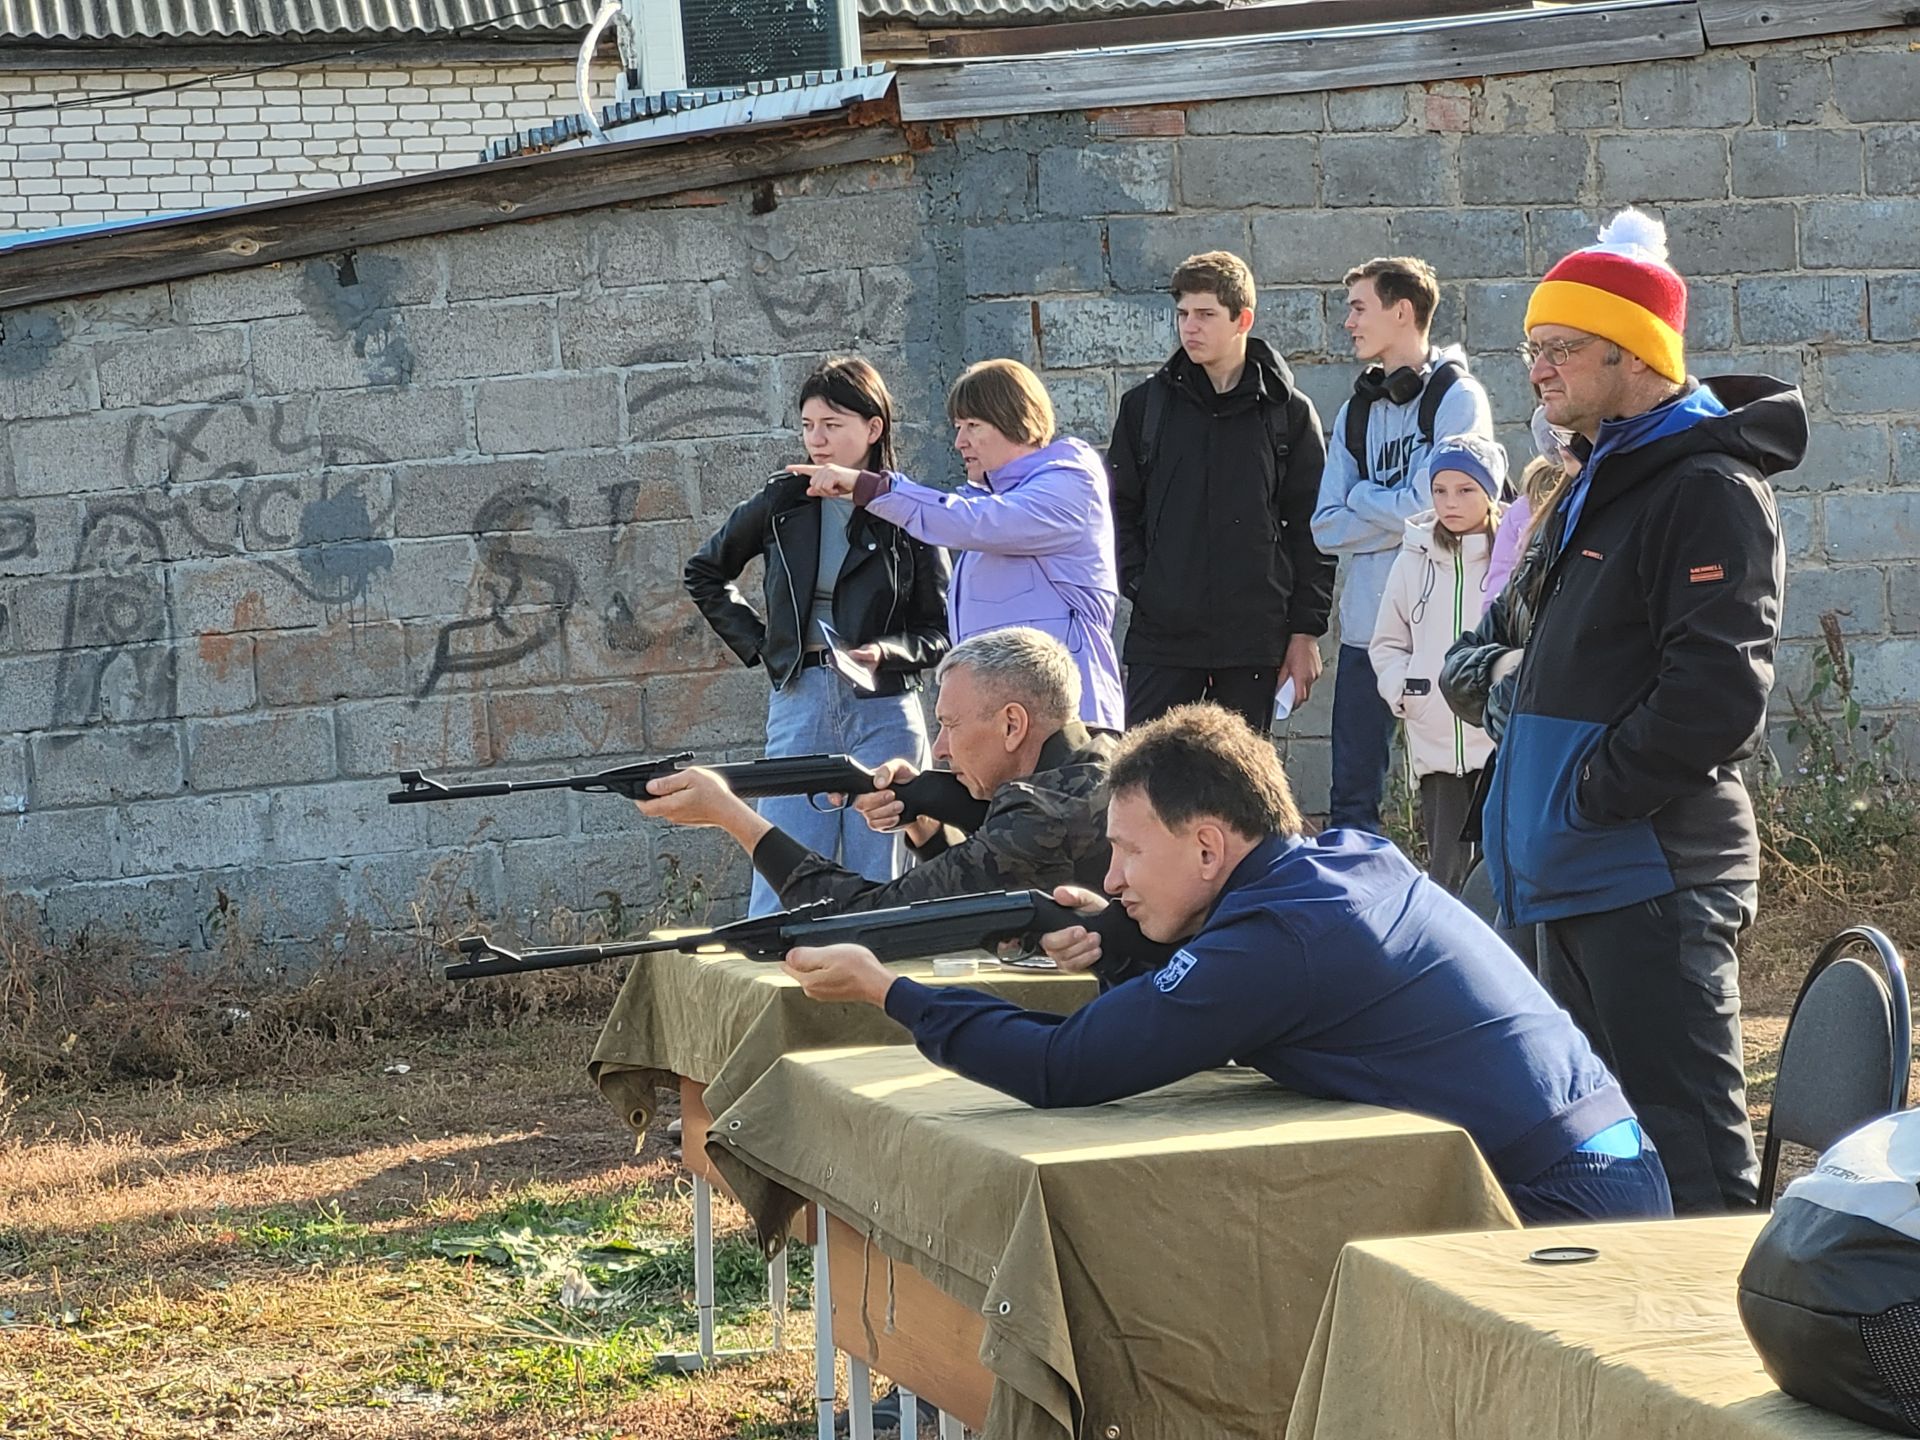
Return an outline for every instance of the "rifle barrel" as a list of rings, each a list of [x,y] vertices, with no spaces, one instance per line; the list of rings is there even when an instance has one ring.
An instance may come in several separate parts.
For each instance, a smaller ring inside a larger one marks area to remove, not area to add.
[[[678,950],[687,945],[701,943],[706,937],[702,934],[673,939],[619,942],[599,945],[552,947],[521,952],[495,951],[480,959],[449,963],[444,970],[444,978],[451,980],[481,978],[587,965],[610,959]]]

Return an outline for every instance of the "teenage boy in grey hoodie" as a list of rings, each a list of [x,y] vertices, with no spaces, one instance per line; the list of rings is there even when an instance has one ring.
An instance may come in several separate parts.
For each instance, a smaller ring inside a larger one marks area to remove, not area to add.
[[[1347,330],[1364,371],[1330,428],[1312,534],[1323,553],[1347,556],[1338,616],[1340,633],[1332,716],[1332,778],[1328,826],[1377,832],[1394,727],[1394,715],[1380,696],[1368,649],[1384,589],[1411,517],[1431,507],[1429,456],[1436,442],[1469,434],[1493,441],[1490,405],[1482,385],[1468,374],[1461,350],[1433,346],[1429,330],[1440,292],[1433,268],[1416,257],[1375,258],[1347,272]]]

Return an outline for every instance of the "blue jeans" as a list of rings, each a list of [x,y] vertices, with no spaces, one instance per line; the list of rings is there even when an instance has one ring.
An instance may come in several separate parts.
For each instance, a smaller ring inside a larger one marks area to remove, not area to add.
[[[766,751],[769,757],[821,754],[847,754],[870,768],[891,759],[907,759],[922,771],[931,765],[924,714],[918,693],[862,698],[827,666],[803,668],[786,688],[773,690],[769,700]],[[821,810],[806,795],[763,798],[757,805],[759,814],[803,845],[868,878],[883,881],[897,877],[906,866],[904,847],[897,837],[874,832],[853,808]],[[748,912],[757,917],[783,908],[778,893],[756,872]]]
[[[1665,1171],[1651,1139],[1643,1141],[1640,1155],[1627,1159],[1575,1149],[1530,1182],[1504,1187],[1519,1216],[1527,1225],[1589,1221],[1672,1218],[1674,1212]]]
[[[1396,719],[1378,692],[1376,675],[1365,647],[1342,644],[1339,648],[1333,702],[1329,828],[1351,828],[1380,834],[1382,804]]]

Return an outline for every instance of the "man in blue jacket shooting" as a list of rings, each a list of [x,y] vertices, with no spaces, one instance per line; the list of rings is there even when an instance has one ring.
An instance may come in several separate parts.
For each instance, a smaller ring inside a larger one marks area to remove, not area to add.
[[[873,1003],[909,1029],[929,1059],[1039,1107],[1089,1106],[1143,1092],[1234,1060],[1294,1090],[1433,1115],[1469,1131],[1523,1218],[1531,1222],[1666,1216],[1672,1211],[1663,1169],[1619,1087],[1568,1017],[1496,935],[1381,838],[1349,830],[1307,838],[1278,758],[1241,718],[1211,704],[1184,706],[1122,738],[1110,774],[1108,832],[1114,856],[1105,883],[1146,941],[1180,946],[1159,969],[1129,975],[1131,956],[1101,954],[1103,940],[1080,927],[1048,937],[1048,948],[1066,969],[1098,968],[1113,987],[1071,1017],[1035,1013],[969,989],[932,989],[895,974],[857,945],[791,950],[785,965],[814,999]],[[1066,887],[1055,898],[1091,910],[1099,897]]]

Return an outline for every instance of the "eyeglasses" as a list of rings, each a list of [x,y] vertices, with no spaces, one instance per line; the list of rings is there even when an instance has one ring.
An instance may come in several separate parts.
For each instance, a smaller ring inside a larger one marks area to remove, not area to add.
[[[1565,365],[1573,354],[1600,337],[1589,335],[1575,340],[1552,340],[1540,343],[1528,341],[1516,346],[1516,353],[1530,368],[1544,358],[1553,367],[1557,369]]]

